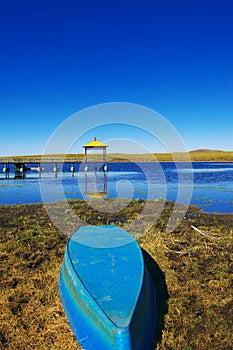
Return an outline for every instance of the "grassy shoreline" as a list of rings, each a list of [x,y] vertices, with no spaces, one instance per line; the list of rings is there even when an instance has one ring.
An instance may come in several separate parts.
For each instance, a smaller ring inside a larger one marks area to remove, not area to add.
[[[159,153],[137,154],[109,153],[108,156],[108,161],[111,162],[133,161],[138,162],[150,162],[148,161],[170,162],[174,161],[179,162],[185,161],[200,162],[233,162],[233,151],[223,151],[201,150],[184,153],[180,152],[171,154],[169,153]],[[50,155],[38,155],[20,156],[0,157],[0,162],[28,162],[28,163],[33,162],[67,162],[78,161],[82,162],[84,158],[84,154],[69,154],[65,155],[61,154],[54,154]],[[92,155],[91,158],[95,159],[96,155]],[[99,154],[96,158],[100,159]]]
[[[175,205],[171,202],[166,202],[160,217],[145,235],[138,237],[138,241],[145,254],[145,259],[154,277],[157,294],[158,320],[153,346],[153,350],[194,350],[217,349],[228,350],[232,343],[232,320],[231,316],[232,302],[232,248],[233,214],[206,214],[191,206],[181,224],[171,233],[166,233],[166,223]],[[1,230],[0,253],[1,264],[0,271],[1,276],[0,283],[1,316],[0,329],[0,348],[9,349],[81,349],[74,338],[62,309],[57,289],[57,283],[60,265],[62,261],[67,238],[53,226],[42,204],[0,206],[0,222]],[[134,224],[138,216],[144,219],[142,209],[145,203],[135,200],[126,205],[122,204],[123,209],[117,213],[109,214],[102,214],[89,207],[85,201],[78,200],[69,203],[71,209],[86,223],[96,225],[113,223],[117,217],[119,223],[123,228],[130,223]],[[61,203],[53,203],[54,214],[58,219],[63,208]],[[67,222],[67,236],[75,230],[74,222]],[[148,214],[146,220],[154,220],[154,213]]]

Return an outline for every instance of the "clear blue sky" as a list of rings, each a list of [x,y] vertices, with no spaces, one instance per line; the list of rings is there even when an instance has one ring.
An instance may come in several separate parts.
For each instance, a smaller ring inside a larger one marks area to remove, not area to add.
[[[104,0],[68,0],[64,1],[54,0],[7,0],[0,3],[0,108],[1,128],[0,155],[35,154],[42,153],[48,138],[55,128],[71,115],[82,109],[96,104],[119,101],[139,104],[154,109],[165,117],[173,125],[183,138],[188,150],[203,148],[233,150],[233,0]],[[158,151],[155,142],[154,151]],[[104,135],[96,135],[101,139]]]

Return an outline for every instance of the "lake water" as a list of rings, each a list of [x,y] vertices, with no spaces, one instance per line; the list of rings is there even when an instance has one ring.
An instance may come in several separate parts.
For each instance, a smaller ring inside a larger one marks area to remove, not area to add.
[[[133,163],[124,162],[120,163],[109,163],[107,175],[104,176],[102,171],[94,172],[94,168],[90,169],[86,174],[83,170],[83,164],[75,164],[75,173],[71,174],[71,164],[58,165],[58,170],[56,178],[53,169],[53,165],[42,165],[43,170],[40,179],[37,170],[27,171],[25,178],[14,179],[14,175],[13,166],[11,166],[9,179],[5,179],[2,165],[0,165],[0,205],[11,204],[32,203],[36,203],[44,201],[54,201],[66,199],[86,199],[95,197],[112,198],[127,198],[154,199],[163,198],[176,201],[180,203],[190,203],[198,206],[207,212],[233,213],[233,163],[207,162],[196,162],[191,165],[187,163],[154,163],[150,162],[140,163]],[[98,164],[91,165],[98,168]],[[41,188],[44,194],[41,197]]]

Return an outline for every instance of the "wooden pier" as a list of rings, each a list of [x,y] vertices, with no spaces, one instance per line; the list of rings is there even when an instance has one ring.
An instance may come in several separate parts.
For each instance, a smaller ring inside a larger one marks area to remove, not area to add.
[[[85,165],[83,170],[87,173],[89,169],[88,164],[87,154],[89,150],[102,151],[103,153],[101,160],[98,154],[92,154],[92,161],[97,162],[103,163],[103,171],[107,173],[107,155],[106,150],[108,145],[99,141],[94,136],[94,140],[84,145],[83,146],[84,150],[84,154],[48,154],[44,155],[22,156],[4,157],[0,157],[0,164],[3,164],[3,172],[6,178],[10,178],[10,165],[14,164],[14,178],[24,178],[26,171],[31,170],[37,170],[40,177],[42,170],[42,164],[53,164],[53,171],[56,177],[57,176],[58,168],[58,164],[71,163],[70,171],[74,176],[75,168],[75,163],[80,163],[84,160]],[[98,168],[96,165],[94,172],[98,172]],[[30,166],[27,165],[30,164]]]
[[[2,171],[5,175],[5,178],[8,179],[10,178],[10,173],[12,173],[12,165],[14,170],[13,169],[14,178],[24,178],[27,171],[31,170],[33,171],[37,171],[40,177],[42,172],[45,170],[46,172],[46,165],[53,165],[52,170],[56,177],[58,172],[59,164],[70,163],[70,171],[74,176],[75,171],[79,168],[80,164],[84,161],[84,168],[85,172],[89,170],[87,167],[86,160],[82,154],[73,155],[69,154],[70,155],[56,155],[34,156],[26,156],[4,157],[0,157],[0,165],[3,165]],[[106,159],[104,159],[103,172],[107,171],[106,163]],[[100,161],[99,157],[97,157],[95,162],[102,162],[103,160]],[[95,161],[95,157],[91,160]]]
[[[10,166],[13,165],[14,167],[14,178],[25,178],[25,173],[29,170],[34,170],[38,171],[40,177],[42,170],[42,165],[49,164],[53,164],[53,171],[56,175],[58,171],[58,164],[71,163],[71,167],[70,169],[71,173],[75,173],[75,164],[83,162],[83,155],[71,155],[67,156],[63,155],[47,155],[43,156],[26,156],[4,157],[0,157],[0,164],[3,164],[3,173],[5,174],[5,178],[10,178]],[[30,166],[27,165],[30,164]]]

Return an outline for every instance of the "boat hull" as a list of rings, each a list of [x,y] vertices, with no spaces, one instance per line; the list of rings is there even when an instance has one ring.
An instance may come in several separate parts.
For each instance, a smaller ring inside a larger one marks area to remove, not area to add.
[[[77,236],[73,241],[71,236],[66,248],[64,259],[60,270],[59,291],[61,299],[66,315],[77,340],[84,349],[109,350],[150,350],[155,326],[155,292],[153,283],[144,262],[140,248],[135,240],[131,240],[120,246],[115,244],[104,247],[91,247],[77,241]],[[107,235],[109,230],[115,235],[119,234],[119,227],[96,227]],[[127,239],[129,234],[125,232]],[[103,271],[101,275],[101,266]],[[77,230],[74,235],[78,234]]]

